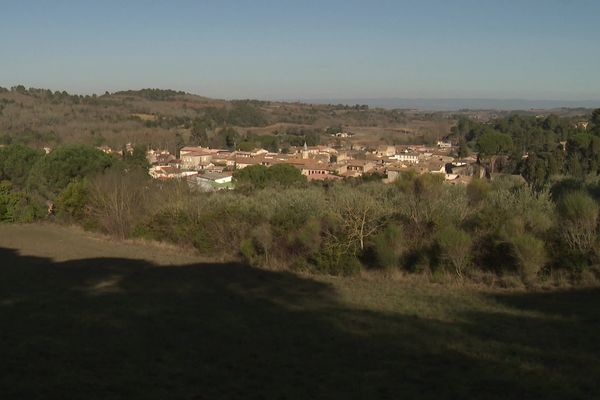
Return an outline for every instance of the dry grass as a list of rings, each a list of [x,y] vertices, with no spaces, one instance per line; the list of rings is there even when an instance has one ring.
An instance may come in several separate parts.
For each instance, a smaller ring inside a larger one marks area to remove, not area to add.
[[[492,289],[431,282],[428,277],[370,274],[354,278],[318,277],[252,268],[235,263],[211,263],[172,248],[150,243],[120,243],[74,229],[49,225],[0,225],[0,362],[0,391],[2,399],[68,398],[73,399],[201,399],[232,398],[257,399],[393,399],[400,398],[423,399],[468,398],[503,399],[595,399],[600,391],[600,348],[598,344],[600,293],[598,289],[527,292],[523,290]]]

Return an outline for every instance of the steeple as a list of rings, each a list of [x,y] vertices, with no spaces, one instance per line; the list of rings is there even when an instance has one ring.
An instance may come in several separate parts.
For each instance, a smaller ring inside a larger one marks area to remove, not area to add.
[[[302,159],[308,159],[309,157],[308,147],[306,141],[304,143],[303,150],[301,154],[302,154]]]

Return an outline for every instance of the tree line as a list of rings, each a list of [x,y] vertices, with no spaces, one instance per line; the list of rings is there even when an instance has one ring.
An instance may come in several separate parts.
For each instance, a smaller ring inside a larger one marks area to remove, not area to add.
[[[487,166],[489,173],[502,172],[512,174],[521,174],[537,191],[548,186],[555,176],[566,175],[582,179],[591,174],[596,176],[600,171],[600,109],[593,111],[588,121],[582,121],[581,117],[561,118],[555,115],[550,115],[544,118],[532,117],[515,114],[486,123],[477,122],[466,118],[459,118],[449,137],[458,144],[460,157],[465,157],[471,152],[476,152],[481,162]],[[588,122],[586,127],[581,122]]]

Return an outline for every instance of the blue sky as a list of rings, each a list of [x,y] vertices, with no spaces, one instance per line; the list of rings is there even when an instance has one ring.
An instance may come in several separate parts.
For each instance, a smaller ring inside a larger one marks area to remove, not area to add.
[[[150,87],[171,88],[219,98],[249,98],[291,99],[400,97],[409,98],[511,98],[574,100],[600,99],[600,0],[506,0],[322,1],[304,0],[170,1],[0,0],[0,86],[24,85],[86,93]]]

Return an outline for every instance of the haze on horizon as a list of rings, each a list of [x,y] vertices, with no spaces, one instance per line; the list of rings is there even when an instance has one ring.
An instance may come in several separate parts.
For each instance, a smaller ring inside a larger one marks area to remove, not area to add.
[[[508,1],[442,0],[408,1],[225,1],[213,2],[181,1],[25,1],[3,1],[0,29],[0,86],[10,87],[17,84],[81,93],[92,93],[148,87],[169,88],[220,98],[294,99],[410,98],[429,99],[462,98],[559,100],[572,101],[600,99],[600,25],[596,23],[600,10],[600,2],[589,0]]]

